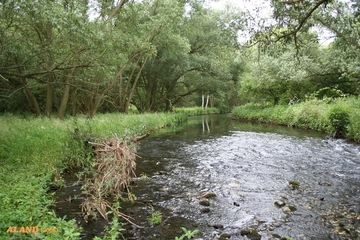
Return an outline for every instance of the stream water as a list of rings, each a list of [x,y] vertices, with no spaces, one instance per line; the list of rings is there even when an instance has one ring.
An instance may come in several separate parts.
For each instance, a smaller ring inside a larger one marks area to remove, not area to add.
[[[148,178],[139,178],[132,187],[132,191],[137,197],[137,202],[121,204],[123,212],[132,217],[132,221],[143,228],[127,225],[124,235],[127,239],[149,239],[166,240],[173,239],[183,233],[181,227],[191,230],[197,229],[202,232],[196,238],[205,240],[218,239],[279,239],[284,236],[294,239],[360,239],[360,146],[341,140],[331,139],[320,133],[275,126],[235,122],[225,115],[195,116],[188,119],[188,123],[180,130],[166,129],[155,132],[146,139],[142,140],[138,148],[137,174]],[[71,218],[80,218],[79,202],[73,200],[73,204],[57,204],[57,211],[60,216],[66,215]],[[106,222],[98,220],[83,225],[84,231],[83,239],[89,239],[101,233]],[[79,194],[79,186],[70,185],[56,194],[57,200],[66,199],[69,194]],[[153,226],[148,219],[155,210],[162,213],[162,223]],[[205,198],[211,194],[213,198]],[[291,186],[288,181],[294,181]]]

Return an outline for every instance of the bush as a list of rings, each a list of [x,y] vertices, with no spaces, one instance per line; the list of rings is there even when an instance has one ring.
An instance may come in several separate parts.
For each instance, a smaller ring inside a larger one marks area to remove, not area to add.
[[[329,110],[328,118],[334,130],[334,132],[333,136],[336,137],[342,137],[346,136],[347,128],[350,122],[350,116],[348,108],[346,106],[337,104],[337,105],[332,106]]]
[[[286,105],[280,105],[274,106],[267,104],[248,104],[234,108],[232,112],[232,116],[239,119],[257,122],[272,123],[320,131],[334,134],[335,137],[345,137],[356,142],[360,142],[360,102],[358,97],[334,98],[330,103],[327,98],[322,100],[313,99],[290,106]]]

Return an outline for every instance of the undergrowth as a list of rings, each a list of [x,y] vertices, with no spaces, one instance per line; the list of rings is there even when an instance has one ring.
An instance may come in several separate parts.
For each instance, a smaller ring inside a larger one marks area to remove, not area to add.
[[[221,113],[221,110],[217,108],[207,108],[205,109],[201,107],[185,107],[181,108],[175,108],[173,109],[175,113],[180,113],[184,114],[188,116],[200,115],[211,114],[217,114]]]
[[[54,202],[52,189],[62,187],[61,175],[62,171],[70,167],[90,168],[92,164],[91,146],[87,142],[104,139],[115,134],[123,138],[139,136],[154,129],[177,124],[187,118],[184,114],[170,114],[161,113],[157,114],[128,115],[120,114],[100,114],[91,119],[84,116],[79,116],[75,118],[67,118],[63,120],[41,117],[24,117],[7,114],[0,116],[0,160],[2,164],[0,171],[0,239],[31,239],[35,238],[48,239],[79,239],[80,229],[75,225],[75,221],[57,217],[51,207]],[[10,227],[37,226],[40,231],[29,233],[16,233],[8,231]],[[52,232],[45,232],[44,229],[57,229]]]
[[[291,105],[254,104],[249,104],[237,107],[233,109],[232,114],[233,118],[235,118],[250,121],[283,125],[291,127],[296,127],[306,129],[310,129],[327,133],[334,135],[337,137],[343,137],[356,142],[360,142],[360,100],[355,97],[346,97],[348,98],[328,99],[319,100],[315,99]]]

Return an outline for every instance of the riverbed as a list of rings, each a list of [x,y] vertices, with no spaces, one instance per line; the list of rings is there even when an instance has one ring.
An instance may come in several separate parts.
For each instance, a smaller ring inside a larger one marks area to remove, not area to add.
[[[163,240],[173,239],[183,233],[182,227],[191,230],[197,229],[202,232],[195,237],[201,239],[277,239],[288,237],[294,239],[359,239],[360,213],[360,146],[338,139],[332,139],[321,133],[268,125],[234,122],[228,115],[192,116],[186,125],[179,129],[165,129],[157,131],[139,144],[136,172],[138,176],[132,186],[132,192],[138,197],[134,203],[125,203],[121,205],[124,213],[132,217],[137,226],[127,224],[124,235],[128,239],[152,239]],[[96,235],[100,235],[105,222],[100,220],[84,224],[83,239],[90,239]],[[59,206],[58,214],[78,218],[79,212]],[[153,225],[148,219],[155,210],[162,214],[162,223]],[[73,184],[70,192],[79,194]],[[58,193],[58,199],[66,196]]]

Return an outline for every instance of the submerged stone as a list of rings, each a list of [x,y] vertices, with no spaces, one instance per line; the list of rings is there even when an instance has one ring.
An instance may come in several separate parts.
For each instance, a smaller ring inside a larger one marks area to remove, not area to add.
[[[210,206],[210,202],[208,200],[204,199],[203,199],[199,201],[199,204],[203,206]]]
[[[274,205],[278,207],[282,207],[286,205],[285,202],[281,201],[276,201],[275,200]]]
[[[231,235],[226,233],[222,234],[221,233],[219,240],[227,240],[231,238]]]
[[[209,192],[206,193],[202,195],[198,196],[198,198],[204,198],[211,199],[216,197],[217,195],[214,193],[207,193]]]
[[[209,213],[210,212],[210,208],[203,208],[199,211],[202,213]]]
[[[225,227],[221,224],[211,224],[210,226],[216,229],[222,229]]]
[[[285,206],[281,209],[285,212],[292,212],[297,210],[298,209],[294,206],[287,205],[289,206]]]
[[[257,229],[245,229],[240,231],[241,236],[245,236],[249,239],[254,240],[260,240],[261,238],[261,234],[260,236]]]
[[[300,183],[296,181],[289,181],[289,185],[293,190],[301,188],[300,187]]]

